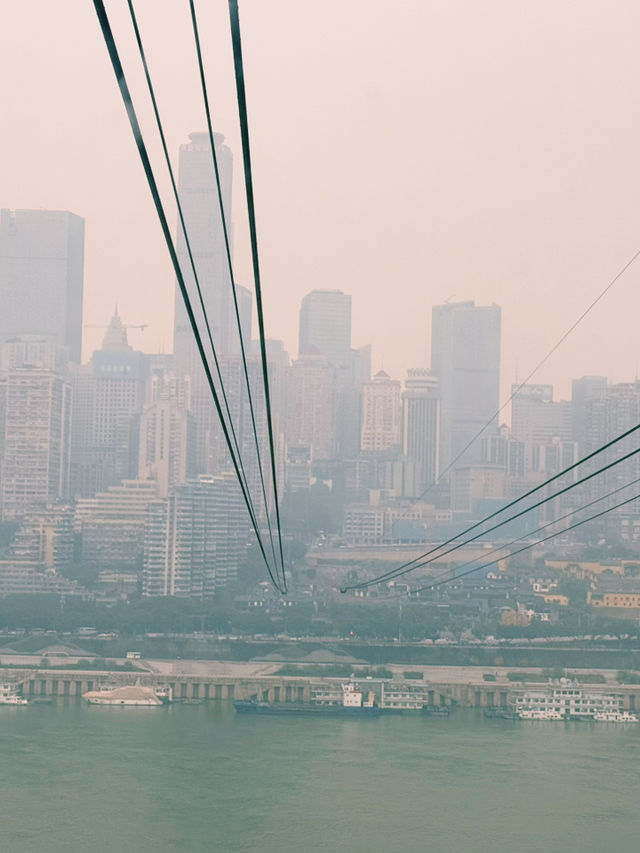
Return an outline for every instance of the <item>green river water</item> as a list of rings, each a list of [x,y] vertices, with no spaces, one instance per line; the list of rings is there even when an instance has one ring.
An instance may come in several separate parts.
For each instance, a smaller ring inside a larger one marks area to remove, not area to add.
[[[94,707],[62,702],[58,704],[0,709],[0,850],[4,853],[111,853],[199,851],[260,851],[266,853],[333,851],[432,851],[518,853],[564,850],[568,853],[636,853],[640,848],[640,725],[490,721],[477,712],[458,709],[449,719],[395,716],[367,720],[236,716],[230,706],[220,703],[154,709]]]

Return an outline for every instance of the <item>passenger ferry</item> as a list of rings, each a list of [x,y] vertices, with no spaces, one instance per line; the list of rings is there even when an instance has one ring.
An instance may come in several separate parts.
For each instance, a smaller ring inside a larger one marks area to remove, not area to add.
[[[566,679],[562,679],[559,685],[550,684],[546,689],[530,690],[517,697],[515,703],[515,714],[517,718],[525,720],[586,720],[612,722],[638,722],[638,716],[622,709],[623,698],[621,694],[610,694],[592,691],[586,691]]]
[[[632,723],[638,722],[638,716],[627,711],[620,711],[616,712],[599,712],[594,715],[594,720],[601,722],[634,722]]]
[[[25,706],[29,704],[27,699],[23,698],[19,693],[16,685],[8,683],[0,683],[0,705]]]

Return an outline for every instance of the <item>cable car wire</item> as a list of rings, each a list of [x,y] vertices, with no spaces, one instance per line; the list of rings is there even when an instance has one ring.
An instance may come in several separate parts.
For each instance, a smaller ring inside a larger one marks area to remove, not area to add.
[[[640,494],[636,494],[631,497],[611,507],[605,509],[585,519],[583,519],[567,527],[560,531],[557,531],[535,542],[530,543],[515,551],[502,557],[461,573],[457,574],[445,579],[438,580],[431,584],[426,588],[432,589],[447,584],[481,570],[497,563],[504,559],[515,556],[521,553],[547,541],[577,528],[589,522],[599,518],[636,500],[640,499]]]
[[[437,546],[410,561],[371,580],[342,588],[343,591],[369,586],[391,578],[403,575],[457,550],[462,546],[478,539],[514,520],[613,467],[640,453],[640,447],[617,459],[577,481],[491,527],[476,534],[442,553],[436,553],[461,537],[480,527],[493,518],[511,508],[526,498],[535,493],[623,439],[640,429],[640,423],[565,469],[489,515]]]
[[[478,557],[456,566],[454,570],[455,571],[471,566],[479,560],[483,560],[492,554],[498,553],[551,527],[579,513],[592,506],[605,500],[622,491],[623,491],[640,482],[640,478],[637,478],[579,507],[573,509],[569,512],[545,524],[514,539],[509,542],[496,547]],[[410,591],[412,595],[433,587],[433,582],[417,588]],[[491,562],[499,562],[513,555],[504,555]],[[434,578],[434,582],[438,581],[449,572],[446,572]]]
[[[237,294],[237,288],[233,268],[227,222],[223,201],[217,154],[215,147],[209,99],[203,63],[200,39],[194,0],[190,0],[190,10],[202,92],[212,156],[212,160],[223,231],[226,257],[229,271],[236,323],[238,331],[243,369],[249,404],[250,416],[254,438],[260,480],[270,541],[275,565],[279,562],[276,555],[268,501],[258,436],[253,398],[249,376]],[[283,586],[286,590],[286,580],[283,560],[281,566]],[[280,554],[282,557],[282,547],[280,541]],[[278,526],[278,536],[281,537],[281,532]]]
[[[127,0],[135,36],[156,121],[165,160],[177,208],[178,215],[197,292],[200,306],[203,316],[224,403],[241,473],[248,493],[250,493],[248,482],[224,384],[216,348],[214,342],[202,291],[183,212],[182,206],[169,153],[163,126],[160,116],[154,89],[138,24],[132,0]]]
[[[166,244],[168,249],[196,343],[231,457],[234,470],[242,492],[243,498],[256,532],[257,541],[271,581],[276,589],[282,593],[280,585],[274,576],[261,539],[250,496],[246,490],[241,475],[240,469],[234,453],[230,434],[224,419],[221,405],[191,303],[162,202],[125,75],[103,0],[94,0],[94,6],[108,53],[129,121]]]
[[[245,86],[240,26],[237,0],[229,0],[228,4],[234,61],[237,100],[242,143],[245,187],[247,202],[251,246],[262,365],[268,433],[271,457],[271,467],[277,528],[279,533],[280,554],[284,584],[284,560],[282,548],[282,542],[273,427],[268,371],[261,282],[259,262],[252,171]]]
[[[547,361],[585,318],[640,256],[640,248],[624,265],[597,296],[579,316],[560,338],[536,365],[519,385],[515,388],[507,399],[478,431],[438,476],[434,482],[429,485],[413,503],[420,501],[429,493],[456,464],[482,434],[521,391],[529,381]]]

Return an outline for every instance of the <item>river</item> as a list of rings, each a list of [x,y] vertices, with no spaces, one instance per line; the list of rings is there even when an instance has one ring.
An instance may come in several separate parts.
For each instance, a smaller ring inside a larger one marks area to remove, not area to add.
[[[640,725],[522,722],[486,719],[477,711],[458,709],[447,719],[404,715],[367,719],[240,717],[226,703],[147,708],[89,707],[73,700],[50,705],[0,708],[0,849],[9,853],[135,853],[258,851],[265,853],[346,851],[350,853],[448,851],[471,853],[537,853],[559,849],[589,853],[637,853],[640,835],[638,776],[640,765]]]

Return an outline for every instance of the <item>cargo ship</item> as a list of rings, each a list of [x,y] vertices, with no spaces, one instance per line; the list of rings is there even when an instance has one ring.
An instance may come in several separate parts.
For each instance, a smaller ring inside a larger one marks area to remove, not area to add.
[[[247,714],[286,716],[297,715],[355,717],[362,718],[372,718],[377,717],[382,713],[382,709],[376,705],[373,692],[369,692],[366,696],[358,689],[352,681],[342,684],[342,701],[333,703],[322,703],[318,702],[275,704],[269,702],[257,700],[237,700],[233,702],[234,708],[238,713]]]

